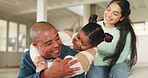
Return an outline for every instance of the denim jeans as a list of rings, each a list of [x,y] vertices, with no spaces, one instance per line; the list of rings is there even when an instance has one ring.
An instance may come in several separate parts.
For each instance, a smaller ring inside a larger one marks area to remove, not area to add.
[[[86,75],[86,78],[106,78],[106,76],[109,72],[109,78],[128,78],[129,70],[130,69],[129,64],[127,59],[126,61],[125,61],[122,63],[117,64],[113,66],[110,72],[109,71],[109,67],[107,66],[97,66],[91,65],[90,69],[89,70]]]

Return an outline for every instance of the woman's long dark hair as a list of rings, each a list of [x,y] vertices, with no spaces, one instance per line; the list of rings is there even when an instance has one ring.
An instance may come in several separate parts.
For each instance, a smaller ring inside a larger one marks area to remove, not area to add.
[[[125,46],[127,34],[129,34],[130,32],[131,36],[131,43],[130,50],[131,54],[130,55],[130,59],[129,64],[130,62],[130,67],[132,67],[135,63],[136,65],[137,59],[137,55],[136,40],[136,36],[132,27],[132,23],[130,19],[129,20],[129,16],[131,12],[130,7],[130,3],[126,0],[112,0],[109,5],[115,2],[120,6],[121,10],[122,17],[124,18],[123,20],[116,23],[115,26],[119,29],[120,33],[119,41],[118,42],[115,50],[115,54],[114,55],[105,57],[104,60],[112,59],[111,60],[110,66],[109,64],[110,69],[115,65],[121,54]]]

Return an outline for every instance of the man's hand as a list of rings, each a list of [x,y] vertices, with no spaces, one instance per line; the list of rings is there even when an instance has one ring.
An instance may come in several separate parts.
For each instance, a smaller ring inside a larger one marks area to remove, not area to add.
[[[81,69],[78,67],[74,68],[70,68],[70,66],[71,66],[79,61],[75,60],[71,61],[73,59],[71,58],[67,58],[63,60],[59,58],[56,58],[53,62],[52,66],[50,68],[46,69],[42,72],[41,73],[41,78],[62,78],[66,76],[70,76],[75,74],[75,71],[77,71]]]

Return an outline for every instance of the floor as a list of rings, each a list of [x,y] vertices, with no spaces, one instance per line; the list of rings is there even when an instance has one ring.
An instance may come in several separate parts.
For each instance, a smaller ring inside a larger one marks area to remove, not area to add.
[[[20,68],[0,68],[0,78],[17,78],[18,73],[19,69]]]
[[[133,67],[133,72],[132,70],[131,74],[129,78],[148,78],[148,63],[146,64],[138,64]],[[17,78],[18,73],[19,69],[20,68],[0,68],[0,78]]]
[[[133,68],[130,76],[128,77],[131,78],[148,78],[148,63],[139,63],[141,64],[136,64]]]

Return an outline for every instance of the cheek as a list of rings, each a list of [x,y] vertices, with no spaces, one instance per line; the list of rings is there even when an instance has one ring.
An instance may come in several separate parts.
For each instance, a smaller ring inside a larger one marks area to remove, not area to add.
[[[86,48],[82,46],[80,48],[81,52],[82,51],[86,50]]]
[[[62,44],[62,41],[60,40],[57,42],[60,44]]]
[[[89,47],[83,47],[82,45],[81,49],[84,50],[91,48]]]
[[[42,48],[41,52],[42,50],[42,55],[48,57],[51,53],[50,54],[51,49],[50,45],[49,47]]]
[[[120,19],[121,18],[115,17],[114,20],[115,23],[117,23]]]
[[[76,38],[73,38],[72,42],[73,44],[74,46],[76,42]]]
[[[46,52],[45,49],[41,48],[40,47],[39,52],[40,54],[45,57],[46,56]]]
[[[105,10],[103,14],[104,16],[108,15],[108,12]]]
[[[105,11],[103,15],[105,17],[107,13]]]
[[[118,22],[120,20],[121,16],[114,16],[113,19],[114,17],[114,21]]]

